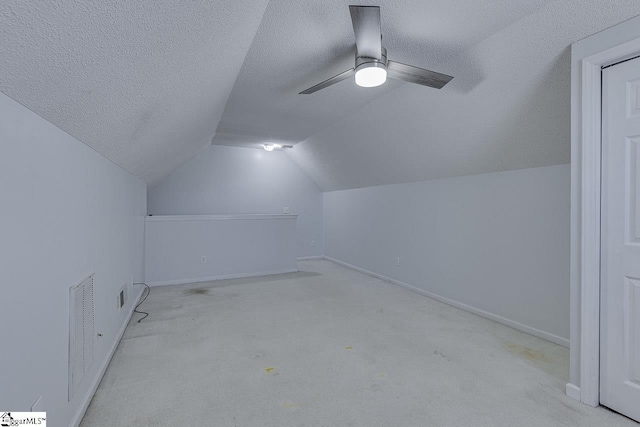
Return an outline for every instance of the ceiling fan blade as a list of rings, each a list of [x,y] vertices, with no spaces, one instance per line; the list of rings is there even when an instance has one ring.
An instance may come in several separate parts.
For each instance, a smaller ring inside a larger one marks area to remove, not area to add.
[[[448,83],[454,77],[443,74],[416,67],[393,61],[388,61],[387,68],[387,77],[392,78],[422,85],[438,89],[440,89]]]
[[[381,59],[381,31],[380,6],[349,6],[355,35],[357,50],[357,56],[362,56],[372,58]]]
[[[354,74],[354,69],[352,68],[345,71],[318,84],[307,89],[298,94],[310,94],[318,91],[332,85],[337,83],[350,77]]]

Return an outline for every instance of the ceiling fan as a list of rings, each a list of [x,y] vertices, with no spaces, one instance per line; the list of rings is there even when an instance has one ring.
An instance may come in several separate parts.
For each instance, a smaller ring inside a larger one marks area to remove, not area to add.
[[[349,7],[354,30],[357,48],[355,62],[355,67],[341,73],[303,91],[298,94],[311,94],[355,75],[355,83],[362,87],[375,87],[384,83],[387,77],[439,89],[448,83],[454,77],[393,61],[387,60],[387,51],[382,45],[380,6],[359,6],[351,5]]]

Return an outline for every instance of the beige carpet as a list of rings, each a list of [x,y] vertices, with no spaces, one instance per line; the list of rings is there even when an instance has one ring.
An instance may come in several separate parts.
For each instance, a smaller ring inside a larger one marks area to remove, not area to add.
[[[155,288],[142,308],[151,315],[141,323],[130,323],[81,425],[85,427],[96,426],[418,426],[442,427],[469,426],[505,427],[588,426],[638,426],[635,422],[602,408],[588,408],[563,394],[568,374],[568,350],[564,348],[327,261],[308,261],[299,263],[300,272],[267,277]]]

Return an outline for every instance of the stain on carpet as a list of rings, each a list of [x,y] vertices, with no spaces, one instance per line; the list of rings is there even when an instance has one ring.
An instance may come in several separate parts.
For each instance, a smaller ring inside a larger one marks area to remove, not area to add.
[[[187,295],[205,295],[209,294],[209,289],[203,288],[195,288],[193,289],[189,289],[184,291],[184,294]]]
[[[531,348],[513,343],[509,343],[507,347],[510,352],[519,356],[530,362],[538,362],[549,363],[551,362],[551,358],[543,352],[539,350],[531,349]]]
[[[451,361],[450,357],[449,357],[440,351],[436,350],[432,353],[435,355],[437,355],[450,362]]]
[[[283,407],[286,409],[291,409],[296,407],[296,404],[290,401],[286,400],[283,403]]]

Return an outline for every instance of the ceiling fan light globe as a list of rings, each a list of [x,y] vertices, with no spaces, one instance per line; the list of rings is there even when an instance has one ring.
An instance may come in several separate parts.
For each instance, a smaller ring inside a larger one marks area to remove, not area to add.
[[[359,66],[356,70],[355,81],[358,86],[365,87],[376,87],[385,83],[387,76],[387,70],[382,64],[372,63],[367,63]]]

